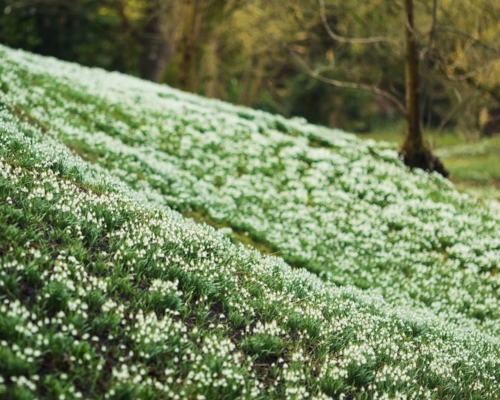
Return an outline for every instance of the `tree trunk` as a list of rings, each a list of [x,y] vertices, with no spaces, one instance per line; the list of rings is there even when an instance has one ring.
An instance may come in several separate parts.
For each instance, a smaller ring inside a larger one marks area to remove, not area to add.
[[[406,101],[405,99],[407,113],[406,117],[407,123],[407,129],[404,143],[401,150],[406,162],[411,166],[426,169],[427,165],[427,152],[423,140],[420,122],[419,97],[419,62],[417,53],[416,38],[414,32],[413,5],[413,0],[404,0],[405,36],[405,45],[406,49],[405,62],[405,83]]]
[[[197,11],[198,7],[197,0],[186,0],[183,33],[181,41],[181,57],[178,74],[178,84],[179,88],[186,91],[195,92],[197,91],[197,79],[196,75],[197,69],[197,31],[196,27],[197,17]]]
[[[155,82],[159,82],[166,67],[173,57],[174,49],[174,42],[172,37],[173,31],[173,27],[166,32],[167,20],[166,10],[159,7],[150,7],[146,16],[146,24],[142,33],[142,48],[140,62],[140,77]]]
[[[254,106],[256,104],[256,100],[258,91],[262,84],[264,73],[265,75],[265,61],[266,63],[265,57],[257,56],[257,64],[253,70],[255,75],[253,80],[250,86],[244,91],[248,91],[246,99],[247,103],[246,104],[250,106]]]
[[[406,164],[413,168],[415,167],[430,171],[436,171],[447,177],[449,175],[438,158],[434,157],[424,141],[421,128],[420,111],[420,107],[419,62],[414,24],[413,5],[413,0],[404,0],[404,17],[406,54],[405,61],[405,79],[407,132],[402,146],[400,152],[403,157]]]
[[[218,76],[218,49],[219,47],[217,37],[211,37],[209,45],[209,51],[206,53],[205,60],[207,71],[206,97],[211,98],[216,98],[218,94],[217,92]]]

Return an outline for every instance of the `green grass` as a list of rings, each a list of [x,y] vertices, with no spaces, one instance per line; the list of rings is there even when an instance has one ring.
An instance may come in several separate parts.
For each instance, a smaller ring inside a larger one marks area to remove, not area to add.
[[[423,133],[427,141],[433,148],[436,155],[441,158],[446,168],[450,173],[450,180],[455,183],[457,189],[471,194],[481,199],[500,201],[500,138],[492,138],[478,139],[468,143],[460,133],[452,131],[443,131],[438,134],[431,129]],[[402,142],[404,135],[404,126],[380,128],[375,132],[366,134],[357,134],[362,139],[371,139],[393,143],[395,147]]]

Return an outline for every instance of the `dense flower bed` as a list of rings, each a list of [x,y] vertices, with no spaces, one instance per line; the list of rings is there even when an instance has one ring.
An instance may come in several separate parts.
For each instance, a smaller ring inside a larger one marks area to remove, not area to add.
[[[445,179],[407,171],[388,146],[356,140],[352,135],[198,97],[121,75],[89,69],[0,47],[0,341],[0,390],[17,397],[106,398],[324,398],[333,397],[388,398],[499,397],[499,298],[500,220],[493,210],[457,193]],[[219,231],[186,219],[172,209],[220,227]],[[244,242],[276,255],[267,256],[231,242]]]

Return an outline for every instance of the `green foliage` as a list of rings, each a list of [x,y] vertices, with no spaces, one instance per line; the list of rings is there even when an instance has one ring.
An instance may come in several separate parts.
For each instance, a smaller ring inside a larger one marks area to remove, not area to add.
[[[17,0],[0,0],[0,23],[2,27],[0,31],[0,42],[16,48],[22,48],[46,55],[54,56],[61,59],[77,62],[81,64],[132,73],[137,73],[138,57],[139,49],[130,37],[121,33],[121,22],[115,11],[111,8],[113,1],[77,0],[70,3],[60,2],[34,2],[21,6]]]
[[[120,71],[135,75],[145,74],[141,67],[147,61],[158,60],[162,82],[198,93],[288,116],[303,116],[312,122],[358,132],[369,132],[378,124],[392,123],[402,118],[398,110],[384,99],[362,91],[333,88],[312,78],[297,65],[286,50],[286,46],[297,50],[311,67],[325,70],[324,76],[352,82],[375,84],[402,99],[404,95],[404,83],[401,10],[395,3],[377,0],[338,3],[326,0],[326,16],[331,29],[341,35],[360,38],[386,36],[392,38],[397,45],[381,43],[367,45],[346,43],[330,39],[321,21],[316,0],[293,0],[284,4],[260,0],[240,1],[205,0],[176,2],[172,0],[82,0],[70,1],[0,0],[0,42],[16,48],[21,48],[85,65]],[[466,12],[467,5],[445,0],[439,0],[437,11],[438,25],[457,28],[483,40],[486,46],[477,41],[468,42],[467,36],[438,31],[433,37],[436,53],[427,60],[430,51],[425,51],[432,21],[432,1],[426,1],[417,7],[418,44],[425,56],[422,113],[427,124],[438,127],[442,120],[466,133],[477,131],[477,117],[481,109],[495,106],[500,79],[500,64],[496,63],[495,41],[500,11],[497,2],[482,0],[470,5],[474,12]],[[163,59],[154,48],[157,43],[164,43],[167,55]],[[459,78],[448,81],[442,76],[444,71]],[[150,25],[156,18],[160,25],[153,29]]]

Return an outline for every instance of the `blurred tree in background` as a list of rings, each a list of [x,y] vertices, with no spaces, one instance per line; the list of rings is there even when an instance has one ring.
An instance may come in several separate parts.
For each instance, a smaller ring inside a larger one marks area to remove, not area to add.
[[[111,7],[111,1],[103,0],[0,0],[0,42],[13,47],[17,47],[66,60],[73,61],[90,66],[98,66],[103,68],[125,72],[136,71],[138,62],[136,55],[139,49],[128,34],[121,29],[120,20]]]
[[[368,92],[332,87],[312,78],[299,64],[293,55],[297,55],[312,69],[327,78],[340,81],[373,84],[399,99],[405,97],[404,42],[401,14],[403,3],[397,0],[355,0],[351,1],[325,0],[324,16],[331,32],[325,29],[319,0],[0,0],[0,43],[87,65],[124,72],[200,94],[283,114],[305,116],[309,121],[359,132],[366,132],[404,119],[396,105],[385,97]],[[420,83],[420,119],[424,126],[438,131],[454,127],[470,137],[480,131],[489,136],[500,131],[500,50],[496,37],[500,29],[500,3],[494,0],[423,0],[415,3],[415,37],[422,76]],[[330,33],[347,38],[388,37],[390,41],[380,41],[368,45],[333,39]]]

